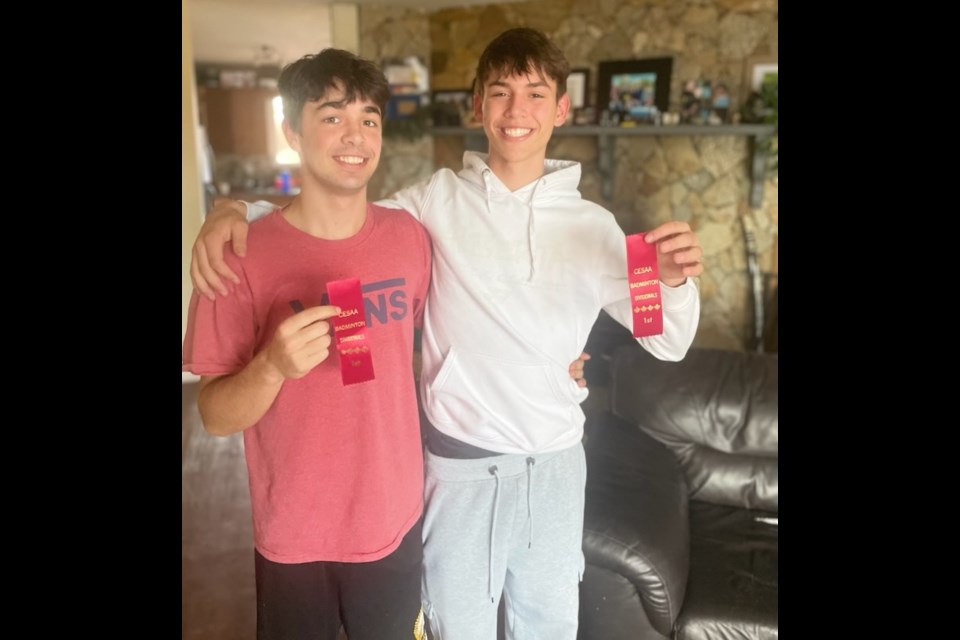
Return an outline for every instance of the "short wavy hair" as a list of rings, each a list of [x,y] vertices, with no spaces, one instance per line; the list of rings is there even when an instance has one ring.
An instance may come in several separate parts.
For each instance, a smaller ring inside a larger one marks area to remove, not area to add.
[[[570,65],[563,53],[544,33],[530,28],[516,28],[506,31],[489,43],[478,61],[474,91],[482,95],[486,83],[492,74],[518,75],[541,74],[555,81],[557,86],[557,100],[566,93],[566,83],[570,70]]]
[[[307,55],[283,68],[279,80],[279,90],[283,103],[284,116],[293,131],[300,132],[302,108],[306,103],[319,100],[332,88],[340,86],[345,93],[345,100],[349,103],[359,98],[368,100],[378,106],[384,116],[389,95],[389,87],[382,70],[370,61],[343,50],[328,48],[316,54]]]

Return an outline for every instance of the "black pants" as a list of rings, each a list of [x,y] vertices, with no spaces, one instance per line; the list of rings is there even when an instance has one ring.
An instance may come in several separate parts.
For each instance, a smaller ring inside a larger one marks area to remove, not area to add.
[[[257,600],[257,640],[335,640],[342,624],[350,640],[410,640],[414,638],[414,627],[421,610],[422,541],[422,521],[418,521],[394,552],[381,560],[364,563],[319,562],[297,564],[281,564],[272,562],[255,552]]]

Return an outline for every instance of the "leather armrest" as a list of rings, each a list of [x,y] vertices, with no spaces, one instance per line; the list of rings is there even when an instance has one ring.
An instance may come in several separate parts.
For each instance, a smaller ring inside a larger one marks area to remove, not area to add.
[[[621,574],[635,586],[640,602],[652,626],[665,636],[669,635],[684,599],[689,568],[689,522],[686,484],[675,456],[663,445],[623,419],[607,413],[600,418],[587,443],[587,478],[584,532],[584,552],[587,563]],[[585,581],[583,588],[591,588]]]

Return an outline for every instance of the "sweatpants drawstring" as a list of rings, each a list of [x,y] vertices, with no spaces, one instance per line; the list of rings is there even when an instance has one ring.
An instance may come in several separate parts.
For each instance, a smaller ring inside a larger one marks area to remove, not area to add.
[[[532,505],[531,493],[532,491],[532,469],[535,464],[535,459],[531,457],[526,458],[527,482],[527,504],[529,529],[528,548],[532,548],[533,528]]]
[[[490,532],[488,571],[488,594],[491,600],[491,603],[495,602],[492,590],[492,581],[495,543],[495,536],[497,517],[499,508],[500,488],[500,478],[497,465],[491,465],[487,471],[496,478],[496,483],[492,518]]]

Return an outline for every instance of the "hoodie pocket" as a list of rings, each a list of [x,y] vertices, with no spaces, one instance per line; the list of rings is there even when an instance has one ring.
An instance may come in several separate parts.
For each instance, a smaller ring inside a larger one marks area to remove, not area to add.
[[[559,380],[560,368],[538,363],[518,363],[458,350],[451,348],[436,378],[428,390],[428,403],[434,420],[456,425],[466,430],[476,439],[492,443],[511,442],[536,451],[569,434],[570,429],[579,427],[577,420],[580,398],[573,390],[580,391],[575,384],[567,385],[569,374],[563,370],[564,380]]]

